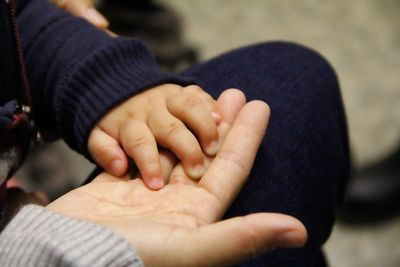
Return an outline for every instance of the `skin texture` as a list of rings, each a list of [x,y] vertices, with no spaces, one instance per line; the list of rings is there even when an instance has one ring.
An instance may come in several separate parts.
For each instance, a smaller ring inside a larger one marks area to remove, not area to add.
[[[143,178],[144,183],[153,190],[158,190],[164,186],[158,145],[171,151],[181,162],[186,173],[193,179],[200,179],[204,174],[206,169],[204,160],[205,156],[215,156],[219,148],[217,124],[222,120],[217,109],[216,101],[199,87],[194,85],[185,88],[174,84],[165,84],[145,91],[130,98],[106,114],[92,131],[88,141],[88,149],[94,160],[108,172],[118,176],[126,174],[128,167],[128,157],[133,159]]]
[[[108,28],[109,24],[105,17],[98,12],[95,8],[92,0],[50,0],[52,3],[76,16],[81,17],[87,20],[98,28],[104,30]]]
[[[219,99],[218,104],[221,111],[222,121],[218,127],[220,137],[223,141],[220,149],[215,158],[208,158],[209,166],[204,176],[198,181],[189,178],[184,171],[181,164],[175,165],[173,158],[162,152],[161,160],[165,177],[168,177],[168,184],[159,191],[149,190],[144,184],[142,179],[131,179],[140,175],[133,174],[122,179],[105,173],[101,174],[91,183],[66,194],[46,207],[55,212],[107,226],[123,236],[138,252],[147,266],[222,266],[234,264],[276,247],[296,247],[304,245],[307,238],[307,234],[303,224],[293,217],[280,214],[260,213],[219,221],[245,182],[250,171],[259,145],[265,132],[269,116],[269,108],[264,102],[255,101],[245,104],[244,94],[237,90],[226,90]],[[249,138],[239,138],[245,135]]]

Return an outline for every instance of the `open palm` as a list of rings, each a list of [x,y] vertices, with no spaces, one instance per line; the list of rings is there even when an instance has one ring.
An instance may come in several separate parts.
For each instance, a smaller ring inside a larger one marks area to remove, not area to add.
[[[171,169],[168,185],[158,191],[153,191],[147,188],[140,179],[131,179],[127,176],[124,180],[105,173],[101,174],[91,183],[67,194],[49,205],[49,209],[80,219],[104,225],[119,233],[137,249],[146,266],[219,266],[232,264],[254,256],[275,246],[300,246],[304,244],[306,237],[304,226],[297,220],[289,216],[277,214],[259,213],[218,222],[235,197],[246,180],[262,137],[265,131],[269,113],[267,106],[259,101],[250,102],[243,107],[242,101],[235,101],[233,94],[240,98],[237,93],[231,91],[220,97],[219,102],[223,110],[224,121],[220,126],[221,136],[226,136],[221,149],[216,157],[211,162],[207,172],[198,183],[188,178],[180,164]]]

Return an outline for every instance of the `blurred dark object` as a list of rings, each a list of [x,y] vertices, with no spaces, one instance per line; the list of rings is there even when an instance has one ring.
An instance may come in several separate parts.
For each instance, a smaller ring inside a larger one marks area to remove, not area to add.
[[[100,6],[99,9],[110,22],[110,30],[120,35],[134,37],[143,41],[153,53],[162,68],[171,72],[178,72],[188,67],[197,61],[197,54],[194,48],[184,42],[182,36],[182,25],[179,16],[172,10],[155,1],[149,0],[104,0]]]
[[[33,204],[37,205],[44,206],[49,204],[49,200],[45,194],[41,192],[26,193],[23,189],[15,187],[7,189],[6,198],[6,202],[7,204],[5,210],[5,225],[13,218],[13,216],[17,213],[19,209],[26,205]]]
[[[64,145],[61,145],[60,142],[53,142],[55,143],[43,144],[39,146],[33,146],[27,159],[23,166],[15,176],[15,178],[28,192],[43,191],[51,201],[71,190],[75,188],[81,183],[76,182],[77,177],[73,169],[80,166],[75,166],[68,154]]]
[[[354,224],[365,224],[382,222],[396,217],[400,215],[400,145],[397,150],[384,159],[373,164],[355,173],[354,177],[350,181],[345,198],[344,204],[339,211],[338,216],[339,220],[345,223]]]

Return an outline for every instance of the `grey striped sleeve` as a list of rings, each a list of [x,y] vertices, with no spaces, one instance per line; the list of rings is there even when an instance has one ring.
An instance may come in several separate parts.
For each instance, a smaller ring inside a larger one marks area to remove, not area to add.
[[[47,266],[81,266],[140,267],[144,266],[140,258],[128,242],[111,230],[105,227],[87,222],[78,220],[54,213],[44,208],[38,206],[30,205],[23,208],[7,226],[0,235],[0,266],[5,267],[14,266],[12,267]]]

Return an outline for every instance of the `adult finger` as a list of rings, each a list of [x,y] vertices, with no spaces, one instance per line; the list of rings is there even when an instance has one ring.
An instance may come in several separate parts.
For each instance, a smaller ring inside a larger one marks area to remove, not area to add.
[[[237,195],[244,183],[250,171],[256,155],[260,143],[264,135],[269,117],[269,108],[267,104],[261,101],[252,101],[245,105],[236,118],[231,129],[227,135],[220,150],[215,158],[212,162],[207,172],[200,181],[200,185],[216,196],[220,200],[222,209],[219,211],[221,215]]]
[[[244,94],[240,90],[236,89],[227,89],[220,95],[217,102],[218,108],[220,110],[223,117],[221,122],[218,126],[218,129],[221,142],[229,131],[237,115],[242,108],[246,102],[246,98]],[[193,182],[185,173],[182,165],[177,165],[173,170],[170,177],[170,182],[175,183],[193,184]],[[206,168],[209,164],[209,160],[205,160]]]
[[[170,267],[199,266],[231,266],[254,257],[262,253],[277,247],[300,247],[304,245],[307,238],[307,233],[303,224],[295,218],[286,215],[271,213],[258,213],[241,217],[237,217],[219,222],[203,226],[195,230],[187,229],[178,229],[169,234],[168,239],[168,246],[163,247],[162,257],[158,257],[156,253],[149,253],[149,248],[138,248],[144,256],[143,259],[146,266],[159,266],[162,261],[162,266]],[[152,257],[146,257],[146,252],[150,255]]]
[[[88,150],[94,161],[98,164],[104,169],[114,175],[119,176],[125,174],[128,168],[128,162],[124,152],[117,141],[98,127],[95,127],[92,131],[89,137],[88,142]]]
[[[84,18],[97,27],[101,29],[106,29],[109,25],[109,23],[105,17],[99,12],[94,8],[93,1],[91,0],[54,0],[55,3],[62,8],[68,11],[72,14],[76,16]]]
[[[185,251],[186,257],[190,262],[190,266],[228,266],[254,257],[275,247],[301,247],[305,244],[307,237],[307,233],[303,224],[295,218],[286,215],[269,213],[259,213],[242,217],[238,217],[201,227],[188,243],[192,244],[188,248],[189,251]],[[182,266],[188,262],[181,265]]]
[[[220,112],[222,119],[221,123],[218,127],[220,142],[222,142],[232,125],[237,115],[246,103],[246,97],[243,92],[237,89],[227,89],[220,95],[217,101],[217,107]]]
[[[151,131],[143,121],[137,120],[130,120],[121,129],[119,139],[125,152],[134,160],[143,178],[143,182],[151,189],[156,190],[160,189],[164,186],[157,144]]]
[[[169,149],[181,160],[185,170],[189,176],[195,179],[201,178],[205,172],[203,154],[200,146],[196,138],[186,127],[181,121],[166,111],[165,112],[156,110],[151,113],[148,119],[148,124],[158,143],[165,148]]]
[[[198,138],[202,148],[205,153],[210,156],[214,156],[217,152],[219,148],[217,126],[214,120],[211,115],[211,113],[201,101],[193,96],[189,94],[182,94],[180,95],[171,97],[167,99],[167,106],[172,115],[184,122],[186,126],[188,126],[197,137]]]

